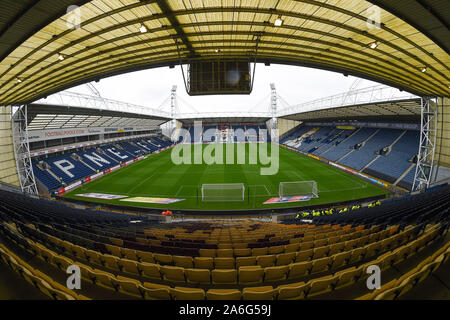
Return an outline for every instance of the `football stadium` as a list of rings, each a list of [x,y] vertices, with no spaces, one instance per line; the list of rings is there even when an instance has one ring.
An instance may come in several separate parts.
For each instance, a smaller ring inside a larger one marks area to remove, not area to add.
[[[240,302],[260,300],[265,308],[277,300],[450,300],[450,184],[450,3],[445,0],[246,0],[52,0],[25,1],[2,0],[0,22],[0,300],[198,300],[231,300]],[[268,308],[238,310],[238,314],[267,313]],[[289,70],[280,77],[277,70]]]

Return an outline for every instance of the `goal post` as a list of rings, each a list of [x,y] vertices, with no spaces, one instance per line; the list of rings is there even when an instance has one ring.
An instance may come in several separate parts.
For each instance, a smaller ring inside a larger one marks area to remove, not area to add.
[[[297,181],[293,182],[280,182],[279,187],[279,197],[282,198],[297,196],[310,196],[313,198],[318,198],[318,194],[317,185],[316,181]]]
[[[245,188],[244,184],[240,183],[236,183],[232,184],[203,184],[201,188],[202,202],[217,202],[224,201],[222,202],[231,201],[244,201],[245,197]]]

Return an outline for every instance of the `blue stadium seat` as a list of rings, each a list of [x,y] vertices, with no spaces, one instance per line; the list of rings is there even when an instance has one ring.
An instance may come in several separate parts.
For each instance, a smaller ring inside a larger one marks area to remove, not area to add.
[[[391,145],[399,136],[404,130],[388,129],[382,129],[374,136],[362,147],[358,150],[353,151],[350,155],[343,159],[340,163],[355,169],[360,170],[372,160],[376,157],[376,152],[380,151],[384,147]]]
[[[244,142],[246,141],[245,132],[245,128],[242,126],[236,125],[232,127],[234,134],[234,142]]]
[[[207,143],[211,142],[215,142],[217,138],[219,132],[218,131],[217,126],[205,126],[203,129],[203,142]]]
[[[306,126],[300,126],[299,128],[288,136],[284,138],[279,142],[282,144],[283,144],[291,140],[294,140],[300,137],[308,131],[312,129],[312,127]]]
[[[130,160],[134,158],[132,155],[125,151],[117,148],[111,145],[106,145],[108,146],[101,146],[101,147],[105,152],[108,156],[120,162],[125,162]]]
[[[403,136],[392,148],[391,152],[387,156],[383,156],[378,159],[372,164],[367,168],[369,169],[383,173],[395,179],[399,178],[400,176],[412,163],[408,161],[411,159],[418,153],[419,131],[407,131]]]
[[[72,151],[63,155],[51,155],[47,158],[43,160],[50,165],[50,170],[59,178],[59,182],[52,175],[45,171],[40,170],[36,165],[37,161],[33,161],[33,170],[37,179],[51,191],[58,189],[62,187],[62,182],[67,185],[71,183],[82,179],[95,173],[112,167],[117,165],[121,162],[125,162],[133,159],[138,156],[154,152],[161,149],[172,145],[173,144],[169,141],[156,137],[146,138],[132,140],[136,145],[126,141],[115,143],[116,145],[120,145],[123,149],[119,149],[113,144],[90,148],[85,150]],[[76,160],[71,157],[72,153],[78,155],[82,160]],[[98,151],[99,148],[104,152]]]
[[[49,174],[46,172],[39,169],[36,165],[37,164],[33,162],[32,164],[33,172],[35,176],[36,180],[37,179],[50,191],[58,189],[62,187],[61,182],[57,180]]]
[[[97,170],[103,170],[111,167],[119,163],[117,161],[106,155],[102,154],[99,152],[94,148],[83,151],[81,151],[75,152],[82,158],[85,163]]]
[[[356,145],[364,141],[378,129],[372,128],[362,128],[357,132],[350,137],[333,148],[327,152],[323,153],[321,156],[328,159],[332,161],[336,161],[342,157],[346,154]]]
[[[310,153],[317,150],[326,140],[333,131],[335,131],[335,128],[331,127],[320,127],[318,131],[306,139],[305,140],[299,148],[301,150]]]

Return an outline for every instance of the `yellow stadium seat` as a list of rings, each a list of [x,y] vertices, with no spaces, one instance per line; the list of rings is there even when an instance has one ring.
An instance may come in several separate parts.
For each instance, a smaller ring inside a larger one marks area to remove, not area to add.
[[[112,290],[116,290],[116,288],[112,281],[115,277],[113,274],[105,272],[100,270],[95,269],[91,272],[89,272],[89,276],[94,283],[99,286],[108,289]]]
[[[314,247],[314,241],[310,241],[306,242],[301,242],[300,245],[300,250],[303,251],[311,249]]]
[[[262,287],[256,287],[244,288],[242,292],[242,296],[243,300],[272,300],[275,298],[276,294],[276,290],[274,290],[272,286],[266,286]]]
[[[217,249],[217,257],[233,257],[233,249]]]
[[[163,279],[168,281],[182,283],[186,282],[184,271],[184,268],[171,266],[161,266],[160,269],[161,274],[163,275]]]
[[[353,264],[358,263],[364,259],[365,252],[366,252],[364,247],[360,248],[357,248],[351,251],[351,255],[350,259],[348,263],[351,264]]]
[[[216,285],[219,284],[236,284],[237,282],[237,271],[234,269],[215,269],[211,271],[212,280],[212,284]]]
[[[108,250],[110,254],[119,258],[123,258],[123,255],[120,247],[113,245],[105,244],[106,249]]]
[[[320,259],[312,260],[313,263],[311,271],[311,274],[323,272],[330,270],[330,268],[333,262],[333,258],[331,257],[326,257]]]
[[[300,243],[290,243],[292,244],[285,245],[285,247],[284,252],[287,253],[294,253],[298,251],[300,247]]]
[[[200,257],[216,257],[217,250],[215,249],[199,249],[199,253]]]
[[[239,257],[246,257],[251,256],[252,250],[249,248],[244,248],[236,249],[237,248],[233,249],[234,256]]]
[[[235,259],[231,257],[218,257],[214,258],[214,263],[215,269],[234,269],[235,267]]]
[[[340,236],[333,236],[329,238],[328,241],[328,245],[330,245],[338,243],[340,240]]]
[[[136,276],[140,276],[141,274],[138,268],[138,262],[132,260],[124,259],[120,259],[119,258],[118,263],[121,267],[121,270],[126,273],[131,274]]]
[[[93,271],[93,269],[89,266],[79,263],[77,263],[77,265],[80,269],[82,279],[90,281],[89,275],[89,271]]]
[[[140,251],[138,255],[139,255],[141,262],[154,263],[155,263],[155,260],[152,253],[150,252]]]
[[[313,255],[312,259],[317,259],[322,258],[327,256],[330,250],[329,246],[326,245],[326,246],[319,247],[315,247],[313,250]]]
[[[245,266],[239,268],[239,284],[244,285],[249,285],[258,284],[263,282],[264,274],[264,269],[259,266]]]
[[[244,266],[252,266],[256,265],[257,261],[255,256],[251,256],[247,257],[240,257],[236,258],[236,268],[238,268]]]
[[[226,242],[230,242],[230,239],[228,238],[224,238],[221,242],[219,238],[218,250],[219,249],[232,249],[233,247],[234,246],[230,243],[226,243]]]
[[[173,261],[175,265],[176,266],[186,268],[192,268],[194,267],[193,258],[188,256],[173,256]]]
[[[244,249],[248,248],[248,243],[233,243],[233,249]],[[251,253],[251,248],[250,251]]]
[[[333,244],[330,245],[330,250],[329,255],[332,255],[343,252],[344,251],[345,243],[341,242]]]
[[[198,269],[188,268],[184,271],[185,273],[187,282],[193,284],[209,284],[211,283],[210,276],[210,270],[206,269]]]
[[[39,248],[39,254],[41,258],[42,259],[46,262],[48,263],[52,263],[54,261],[53,259],[56,255],[54,252],[42,246],[42,247]],[[70,246],[71,248],[71,243]]]
[[[312,257],[314,253],[314,251],[313,249],[309,249],[307,250],[302,250],[298,252],[297,251],[295,262],[302,262],[311,260]]]
[[[395,254],[393,262],[393,265],[396,265],[404,261],[409,255],[411,251],[412,247],[413,246],[403,246],[394,250],[393,253]]]
[[[332,284],[335,279],[332,275],[328,275],[330,276],[320,277],[322,278],[312,279],[310,282],[310,289],[307,296],[309,298],[314,296],[323,294],[329,292],[333,290]]]
[[[287,276],[287,274],[289,271],[289,266],[278,266],[276,267],[266,267],[264,270],[264,282],[270,282],[281,281],[286,280]]]
[[[234,289],[211,289],[206,292],[206,299],[209,300],[240,300],[241,298],[241,291]]]
[[[123,247],[123,241],[122,239],[114,238],[109,238],[111,242],[112,243],[117,246],[122,247]]]
[[[284,253],[284,246],[272,246],[268,248],[268,254],[270,255],[274,255]]]
[[[275,265],[276,257],[275,255],[266,255],[262,256],[257,256],[257,264],[262,267],[264,268],[266,267],[270,267]]]
[[[310,274],[310,271],[312,267],[312,262],[310,261],[306,261],[302,262],[297,262],[289,265],[289,277],[288,275],[289,280],[293,280],[301,278],[306,276]]]
[[[94,264],[98,266],[103,266],[102,257],[103,256],[96,251],[92,250],[87,250],[86,252],[86,256],[89,262],[89,263]]]
[[[365,258],[370,258],[375,256],[378,255],[380,249],[380,245],[382,245],[378,242],[374,242],[376,243],[371,243],[366,245],[365,247],[366,251]]]
[[[64,240],[63,242],[62,240],[60,244],[61,246],[65,252],[66,253],[70,255],[72,255],[72,244],[69,242]],[[41,248],[42,250],[42,245]]]
[[[214,269],[214,258],[210,257],[194,257],[194,264],[195,268],[205,269],[209,269],[210,270]]]
[[[144,262],[137,265],[140,271],[142,276],[151,279],[161,280],[160,265],[152,263],[148,263]]]
[[[288,265],[291,263],[293,263],[296,257],[296,252],[290,252],[292,253],[288,253],[278,254],[276,257],[276,264],[277,266]]]
[[[305,298],[309,290],[309,283],[305,284],[304,282],[297,282],[299,283],[294,283],[283,285],[281,285],[277,287],[278,295],[277,299],[280,300],[300,300]]]
[[[117,278],[112,278],[111,281],[119,292],[139,298],[144,298],[142,291],[140,290],[141,284],[139,281],[132,279],[120,276],[115,277]]]
[[[76,245],[72,245],[72,255],[78,260],[84,261],[87,260],[86,255],[86,249],[80,246]]]
[[[172,255],[167,254],[163,254],[153,253],[153,256],[156,262],[161,265],[170,265],[174,262],[173,261]]]
[[[395,287],[384,291],[375,297],[375,300],[393,300],[397,298],[399,291],[400,293],[400,289],[399,287]]]
[[[70,259],[63,256],[59,256],[55,255],[52,259],[52,264],[56,266],[56,267],[64,272],[66,272],[67,268],[75,263]]]
[[[136,250],[126,248],[122,248],[121,250],[124,258],[129,260],[138,261],[139,261],[139,257],[138,256]]]
[[[119,264],[118,265],[119,258],[115,256],[107,254],[103,254],[102,258],[104,262],[104,266],[109,269],[114,271],[117,272],[121,271]]]
[[[321,239],[319,240],[315,240],[314,243],[314,248],[326,246],[328,243],[328,239]]]
[[[143,291],[144,297],[145,299],[150,300],[171,300],[170,291],[170,286],[144,282],[144,283],[141,289]]]
[[[361,270],[356,268],[357,267],[354,267],[340,271],[335,274],[335,276],[337,279],[335,289],[339,289],[353,284],[358,280],[361,275],[362,271]]]
[[[266,247],[262,247],[264,248],[253,248],[252,251],[252,256],[260,256],[267,255],[268,253],[268,248]]]
[[[176,288],[171,288],[170,292],[172,297],[176,300],[205,300],[205,293],[203,289],[195,288],[174,287]]]
[[[332,256],[333,260],[331,268],[332,269],[334,270],[342,267],[347,265],[349,260],[350,260],[351,254],[351,252],[342,252]]]

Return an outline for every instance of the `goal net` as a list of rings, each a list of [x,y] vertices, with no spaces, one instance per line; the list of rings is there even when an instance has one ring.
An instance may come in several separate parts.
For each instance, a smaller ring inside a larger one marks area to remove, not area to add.
[[[317,185],[316,181],[298,181],[294,182],[280,182],[279,187],[279,198],[283,198],[295,196],[310,196],[314,198],[318,198],[318,194]]]
[[[244,201],[245,195],[245,188],[244,184],[240,183],[234,184],[203,184],[201,189],[202,197],[202,201],[206,202],[221,201]]]

